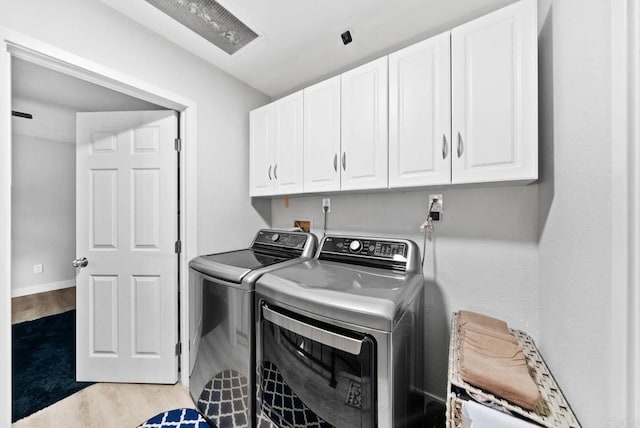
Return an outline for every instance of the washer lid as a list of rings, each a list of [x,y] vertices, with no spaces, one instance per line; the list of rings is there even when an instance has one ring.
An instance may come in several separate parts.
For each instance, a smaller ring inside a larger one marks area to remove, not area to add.
[[[190,266],[195,269],[208,275],[233,282],[240,283],[249,272],[294,258],[293,256],[269,254],[249,249],[199,256],[191,261]]]
[[[421,289],[423,284],[423,274],[405,274],[379,268],[361,267],[335,262],[313,259],[263,275],[256,283],[256,292],[272,301],[283,303],[302,310],[356,325],[392,332],[396,323]]]

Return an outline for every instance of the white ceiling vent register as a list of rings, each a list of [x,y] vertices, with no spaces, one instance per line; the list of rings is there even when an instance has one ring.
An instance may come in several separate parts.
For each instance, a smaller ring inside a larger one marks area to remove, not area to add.
[[[231,55],[257,38],[258,34],[252,30],[224,7],[214,0],[145,0],[150,4],[209,41],[219,48]]]

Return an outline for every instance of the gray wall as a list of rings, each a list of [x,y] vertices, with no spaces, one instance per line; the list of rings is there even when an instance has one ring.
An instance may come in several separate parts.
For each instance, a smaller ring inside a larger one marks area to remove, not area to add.
[[[537,185],[526,186],[464,189],[460,188],[431,189],[430,193],[444,193],[444,211],[443,222],[435,223],[434,232],[428,241],[424,270],[427,281],[425,296],[426,318],[426,337],[424,350],[426,391],[443,398],[446,388],[450,314],[460,309],[475,310],[508,320],[512,326],[527,330],[536,337],[538,332],[537,199]],[[358,194],[336,194],[330,196],[332,205],[327,224],[328,233],[343,233],[390,236],[412,239],[422,247],[424,234],[418,229],[426,218],[428,191],[393,192]],[[304,197],[290,197],[288,209],[282,199],[274,199],[272,205],[273,226],[277,228],[291,228],[294,220],[312,220],[312,231],[322,237],[323,217],[321,210],[321,196]]]
[[[35,119],[12,118],[12,143],[12,294],[28,294],[30,286],[38,286],[65,281],[72,283],[76,274],[70,262],[75,256],[75,113],[61,108],[22,99],[13,99],[12,109],[32,113]],[[39,274],[33,274],[33,264],[43,264],[44,270]]]
[[[76,274],[70,262],[75,258],[75,145],[73,144],[17,135],[13,137],[12,204],[12,292],[16,293],[28,286],[49,284],[57,282],[73,280]],[[33,264],[44,264],[44,271],[40,274],[33,274]]]
[[[611,152],[611,2],[607,0],[541,0],[539,4],[540,98],[540,138],[541,150],[539,267],[540,271],[539,294],[540,348],[558,381],[585,427],[605,426],[605,418],[621,421],[622,415],[610,415],[606,406],[608,398],[608,376],[614,369],[607,357],[612,325],[610,320],[612,252],[610,196],[612,181]]]
[[[12,293],[19,295],[31,292],[33,286],[42,286],[65,281],[72,285],[76,275],[70,261],[75,258],[75,220],[76,216],[75,189],[76,156],[75,151],[75,113],[62,108],[24,99],[13,99],[12,109],[33,114],[33,119],[12,118],[12,160],[11,225],[12,279],[11,283]],[[44,271],[38,275],[33,273],[34,264],[44,264]]]
[[[449,313],[464,308],[481,311],[507,320],[512,326],[527,330],[535,339],[552,371],[584,427],[602,427],[611,416],[607,407],[608,375],[614,370],[607,355],[611,326],[611,211],[609,207],[611,183],[611,3],[607,0],[539,0],[539,93],[540,181],[528,186],[429,189],[431,193],[444,193],[445,208],[444,221],[436,225],[435,238],[427,244],[425,275],[428,279],[425,306],[429,309],[425,347],[426,391],[442,397],[445,389]],[[333,195],[328,231],[399,236],[423,243],[418,227],[425,217],[427,191]],[[315,232],[322,232],[321,196],[290,198],[290,208],[285,208],[282,199],[272,200],[273,227],[291,227],[293,220],[313,219]]]
[[[0,8],[0,25],[4,26],[159,87],[192,99],[198,104],[198,252],[203,253],[227,249],[245,245],[251,240],[257,228],[268,224],[270,215],[268,202],[256,202],[257,210],[248,196],[249,176],[248,168],[249,134],[248,111],[267,102],[268,98],[259,92],[110,8],[99,0],[63,0],[52,2],[26,0],[18,2],[2,2]]]

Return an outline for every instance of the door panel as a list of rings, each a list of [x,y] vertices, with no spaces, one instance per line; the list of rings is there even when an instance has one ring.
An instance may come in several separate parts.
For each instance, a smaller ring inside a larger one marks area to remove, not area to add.
[[[303,169],[304,179],[303,192],[335,191],[340,190],[340,178],[341,132],[340,128],[341,94],[340,75],[304,89],[304,151],[304,165]]]
[[[274,102],[274,131],[275,161],[273,173],[275,184],[274,194],[302,193],[303,187],[303,111],[303,93],[300,91]]]
[[[388,184],[388,121],[387,117],[388,105],[388,79],[387,56],[379,59],[342,74],[341,78],[342,86],[342,118],[341,122],[342,136],[342,174],[341,183],[342,190],[348,190],[386,188]]]
[[[177,159],[174,143],[177,131],[177,117],[171,110],[142,112],[78,113],[77,118],[77,232],[77,257],[88,257],[88,266],[77,270],[77,381],[173,383],[177,382],[177,357],[174,352],[177,341],[177,259],[174,246],[177,236]]]
[[[451,117],[450,88],[450,32],[442,34],[389,55],[389,187],[401,187],[443,184],[449,184],[451,179],[450,138]]]
[[[118,191],[118,170],[112,169],[90,169],[90,175],[91,185],[89,197],[89,201],[91,213],[91,222],[89,226],[93,249],[117,249],[118,225],[117,207]]]
[[[465,183],[516,180],[529,180],[537,178],[537,33],[535,1],[521,1],[463,25],[452,30],[452,128],[453,134],[452,183]]]
[[[250,112],[250,196],[261,196],[273,194],[274,185],[273,178],[273,165],[274,161],[273,152],[273,105],[270,104]]]

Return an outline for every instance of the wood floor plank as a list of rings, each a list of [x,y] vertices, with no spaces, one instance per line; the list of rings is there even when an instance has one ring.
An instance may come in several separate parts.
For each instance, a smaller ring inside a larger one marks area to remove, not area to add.
[[[62,313],[75,308],[76,304],[76,287],[71,287],[49,292],[40,293],[18,297],[12,299],[12,324],[37,319],[46,316]]]

